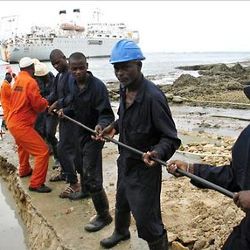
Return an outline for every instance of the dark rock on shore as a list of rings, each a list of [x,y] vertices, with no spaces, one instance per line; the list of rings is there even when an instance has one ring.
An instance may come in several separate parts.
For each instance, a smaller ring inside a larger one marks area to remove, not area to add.
[[[182,66],[177,68],[184,70],[194,70],[199,72],[199,76],[195,77],[189,74],[183,74],[172,83],[174,84],[158,85],[166,95],[169,101],[169,102],[180,103],[186,102],[194,104],[199,101],[199,105],[208,105],[216,106],[231,107],[246,108],[244,105],[249,104],[249,100],[245,96],[242,90],[245,86],[250,84],[250,66],[243,66],[240,63],[230,64],[231,65],[223,64],[195,65],[193,66]],[[107,87],[109,91],[110,99],[113,101],[119,101],[119,83],[118,82],[108,82]],[[145,76],[149,79],[153,81],[158,77],[153,75],[151,76]]]
[[[237,63],[229,66],[225,64],[197,65],[191,66],[177,67],[184,70],[197,70],[200,75],[199,77],[195,77],[189,74],[182,74],[179,78],[174,81],[172,85],[167,85],[160,88],[164,91],[175,96],[179,96],[187,100],[204,101],[208,102],[212,101],[215,102],[217,101],[222,102],[249,103],[248,99],[244,96],[243,91],[244,86],[250,84],[250,71],[249,67],[244,67],[239,63]]]
[[[205,64],[207,65],[195,65],[187,66],[183,66],[175,67],[178,69],[192,71],[204,70],[208,70],[212,68],[214,66],[210,64]]]

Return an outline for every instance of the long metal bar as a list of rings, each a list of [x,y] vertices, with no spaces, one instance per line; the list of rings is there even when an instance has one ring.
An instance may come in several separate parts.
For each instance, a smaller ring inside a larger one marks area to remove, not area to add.
[[[232,198],[234,197],[234,193],[224,188],[206,180],[193,174],[192,174],[181,169],[177,169],[176,171],[182,175],[190,178],[191,179],[200,183],[208,188],[213,189],[225,195],[230,198]],[[127,149],[142,156],[143,156],[144,152],[141,151],[125,144],[107,136],[103,136],[104,139]],[[64,114],[62,117],[76,124],[90,132],[94,134],[96,134],[96,131],[79,122]],[[152,160],[162,165],[167,166],[167,163],[157,158],[152,158]]]

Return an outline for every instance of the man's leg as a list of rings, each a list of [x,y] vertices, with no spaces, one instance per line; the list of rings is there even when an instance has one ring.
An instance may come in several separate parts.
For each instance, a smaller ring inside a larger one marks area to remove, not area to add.
[[[38,133],[33,127],[27,126],[29,127],[25,127],[19,128],[17,127],[9,128],[11,133],[15,138],[18,144],[20,144],[23,150],[24,150],[35,157],[35,159],[33,171],[30,182],[30,187],[32,188],[36,188],[40,187],[45,183],[48,166],[49,156],[49,152],[47,144],[46,144],[42,138]]]
[[[118,169],[118,176],[117,187],[116,200],[115,221],[115,227],[113,232],[111,236],[100,241],[101,246],[105,248],[111,248],[118,244],[118,243],[122,241],[127,240],[130,238],[130,234],[129,229],[131,218],[130,211],[130,207],[127,199],[126,190],[126,185],[124,181],[124,166],[122,165],[120,157],[119,157],[117,161]]]
[[[23,148],[20,143],[16,142],[18,149],[19,162],[19,166],[18,170],[20,178],[21,177],[23,177],[31,175],[32,171],[32,169],[29,162],[29,153],[23,149]]]
[[[77,174],[75,168],[75,159],[76,155],[75,151],[77,144],[77,129],[76,125],[69,121],[65,120],[61,120],[60,122],[59,129],[60,136],[58,146],[58,155],[61,166],[63,171],[63,175],[66,179],[66,181],[71,184],[67,187],[65,189],[59,196],[62,198],[68,198],[70,193],[72,193],[76,192],[80,190],[80,186],[78,182]]]
[[[85,184],[90,193],[97,215],[85,226],[85,230],[89,232],[93,232],[101,230],[104,227],[112,222],[112,218],[109,212],[109,204],[107,196],[103,187],[102,161],[102,150],[104,143],[92,140],[89,135],[84,139],[86,139],[83,145],[83,181],[85,181]]]
[[[128,177],[127,194],[132,213],[135,219],[139,237],[147,241],[148,245],[151,250],[167,250],[168,246],[167,233],[165,229],[162,221],[160,205],[161,179],[161,170],[160,166],[152,168],[148,168],[143,165],[137,166],[130,172],[134,172],[133,174],[129,174]]]
[[[57,128],[58,124],[58,118],[55,116],[51,115],[47,115],[46,118],[46,136],[47,142],[51,145],[54,157],[55,163],[55,165],[59,165],[58,155],[57,150],[58,141],[55,135],[56,133]]]
[[[77,174],[78,172],[80,176],[80,180],[81,190],[78,192],[73,193],[69,194],[69,199],[72,200],[78,200],[88,198],[90,197],[89,187],[88,189],[87,185],[87,179],[88,177],[86,173],[85,174],[86,170],[83,170],[84,166],[83,165],[83,156],[84,144],[86,141],[86,136],[81,136],[81,134],[79,134],[78,137],[78,143],[76,149],[76,154],[75,163]]]

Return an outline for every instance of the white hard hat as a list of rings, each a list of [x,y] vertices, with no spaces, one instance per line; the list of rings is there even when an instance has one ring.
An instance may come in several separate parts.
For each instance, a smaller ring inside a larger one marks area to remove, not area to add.
[[[34,75],[37,76],[44,76],[48,74],[49,72],[48,68],[47,68],[46,64],[39,62],[41,63],[35,64],[35,71]]]
[[[19,62],[19,67],[22,68],[26,68],[32,65],[33,63],[32,59],[29,57],[23,57]]]
[[[36,58],[32,58],[32,62],[35,64],[37,64],[41,62]]]

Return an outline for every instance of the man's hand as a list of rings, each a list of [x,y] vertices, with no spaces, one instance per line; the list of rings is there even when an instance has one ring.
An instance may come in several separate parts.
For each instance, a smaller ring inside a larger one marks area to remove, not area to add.
[[[102,130],[103,130],[101,126],[102,125],[97,124],[95,127],[95,133],[96,131],[95,135],[91,135],[91,138],[94,140],[98,141],[102,141],[103,139],[101,136]]]
[[[246,212],[249,211],[250,207],[250,190],[246,190],[244,191],[240,191],[240,192],[235,194],[233,199],[234,199],[235,204],[244,211]]]
[[[59,118],[63,118],[64,114],[63,109],[59,109],[57,112]]]
[[[177,168],[181,169],[187,172],[188,164],[188,163],[178,160],[173,160],[168,162],[167,167],[166,167],[168,172],[176,177],[178,177],[182,176],[182,175],[176,172]]]
[[[55,107],[57,107],[57,103],[59,102],[55,101],[52,105],[50,105],[48,109],[48,113],[51,115],[54,115],[53,111],[58,109]]]
[[[112,124],[103,129],[100,135],[103,137],[103,136],[107,136],[108,137],[113,138],[116,132],[116,131]]]
[[[143,154],[142,158],[145,164],[149,167],[153,167],[157,165],[157,162],[153,161],[152,158],[158,158],[158,153],[155,151],[148,151],[148,152]]]
[[[101,125],[97,124],[95,127],[96,134],[99,135],[102,133],[102,129],[103,130]]]
[[[94,135],[90,136],[93,138],[91,139],[103,141],[106,140],[102,137],[106,136],[112,138],[113,138],[116,132],[116,130],[112,127],[114,126],[110,125],[106,127],[103,130],[102,127],[99,125],[98,124],[95,128],[96,133],[95,137]]]

